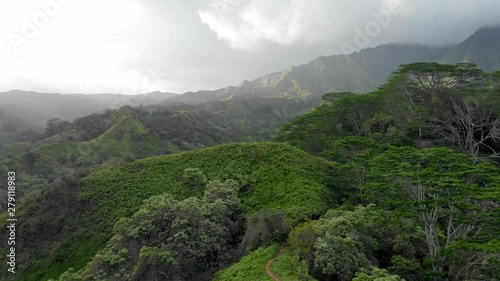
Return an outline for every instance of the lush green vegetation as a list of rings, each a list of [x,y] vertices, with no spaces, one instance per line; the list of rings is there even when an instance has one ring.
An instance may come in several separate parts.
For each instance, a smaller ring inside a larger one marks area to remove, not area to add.
[[[324,96],[322,105],[311,112],[300,117],[285,125],[277,136],[277,141],[285,141],[312,153],[337,161],[347,161],[351,159],[336,158],[342,151],[340,142],[346,137],[356,136],[369,138],[380,145],[386,144],[415,146],[420,148],[434,146],[450,146],[479,160],[494,159],[498,158],[498,143],[500,139],[500,107],[497,74],[487,74],[476,68],[473,64],[465,63],[454,65],[445,65],[434,63],[416,63],[402,66],[399,70],[395,71],[386,85],[377,91],[367,94],[341,93],[331,93]]]
[[[299,255],[295,252],[289,249],[286,249],[281,256],[277,257],[271,265],[270,268],[272,272],[276,274],[284,281],[315,281],[315,279],[308,274],[308,267],[306,262],[301,261]]]
[[[209,180],[217,180],[238,179],[240,186],[239,194],[244,212],[250,214],[266,209],[272,211],[280,210],[286,213],[292,223],[297,223],[304,219],[317,217],[336,204],[340,203],[342,191],[346,179],[343,175],[343,167],[313,156],[287,145],[276,143],[248,143],[223,145],[212,148],[164,156],[154,157],[127,163],[95,173],[83,179],[81,186],[73,182],[74,188],[64,188],[68,183],[29,198],[20,216],[26,218],[21,228],[26,238],[22,247],[32,249],[25,261],[29,264],[29,270],[18,274],[25,280],[40,280],[49,277],[55,278],[70,266],[78,270],[83,267],[91,256],[104,246],[103,237],[111,238],[112,226],[122,217],[130,216],[141,208],[144,200],[152,196],[167,193],[179,200],[192,196],[200,196],[200,191],[186,187],[185,169],[195,167],[201,170]],[[51,228],[44,228],[44,224],[58,226],[55,234]],[[88,246],[92,247],[80,253],[77,249]],[[55,215],[59,219],[54,222],[50,215]],[[72,259],[58,257],[71,255]],[[42,208],[48,212],[39,212]],[[53,201],[52,197],[61,199]],[[52,245],[49,252],[48,245]],[[65,268],[61,265],[70,265]]]
[[[319,280],[350,280],[359,274],[369,270],[374,267],[391,268],[392,271],[398,271],[400,267],[409,264],[418,266],[423,244],[422,239],[423,233],[408,220],[399,218],[390,212],[377,209],[373,204],[366,207],[359,206],[351,210],[338,209],[330,211],[317,221],[309,222],[298,227],[291,232],[289,240],[292,250],[297,251],[302,260],[308,263],[312,274]],[[410,275],[409,267],[404,269],[407,280],[423,280],[425,269],[418,267],[413,268],[411,274],[421,273],[416,276]]]
[[[135,108],[124,106],[117,110],[108,110],[80,118],[71,123],[58,118],[49,119],[42,135],[26,135],[27,140],[18,143],[0,144],[0,165],[4,165],[11,170],[22,171],[23,177],[32,182],[54,183],[65,177],[82,177],[103,169],[134,160],[151,156],[169,154],[238,141],[271,141],[280,125],[298,115],[308,111],[319,102],[319,96],[312,96],[305,98],[296,98],[286,97],[237,99],[198,105],[188,105],[178,104]],[[21,183],[22,193],[18,194],[20,200],[27,193],[40,187],[40,184],[29,185]]]
[[[101,171],[84,178],[80,196],[91,203],[96,213],[95,217],[106,224],[120,217],[129,215],[141,205],[142,201],[153,195],[168,191],[176,198],[183,198],[193,194],[183,188],[182,177],[185,169],[191,167],[199,168],[210,179],[224,180],[242,178],[248,186],[241,191],[243,206],[247,213],[252,213],[265,208],[269,210],[282,209],[296,222],[307,216],[319,216],[333,203],[337,200],[342,188],[342,178],[337,178],[342,167],[307,154],[291,146],[275,143],[224,144],[213,148],[144,159]]]
[[[271,277],[266,274],[265,268],[267,261],[273,258],[279,252],[280,246],[279,244],[272,244],[274,245],[266,246],[262,247],[254,251],[243,257],[241,261],[234,265],[217,273],[214,281],[250,281],[257,280],[270,281],[274,281]]]
[[[197,106],[139,109],[125,107],[118,111],[108,111],[69,123],[58,120],[51,120],[42,139],[29,151],[7,157],[0,167],[1,172],[16,168],[29,170],[20,184],[34,187],[24,197],[18,216],[23,239],[19,247],[26,250],[19,256],[18,280],[213,280],[273,280],[264,272],[267,261],[275,257],[283,243],[290,245],[270,268],[284,280],[381,280],[394,281],[495,280],[500,263],[500,239],[498,229],[500,222],[500,98],[499,73],[487,74],[468,63],[449,65],[432,63],[416,63],[401,66],[379,90],[368,94],[326,93],[320,106],[282,126],[274,142],[227,144],[201,149],[193,149],[229,141],[258,140],[272,138],[275,127],[292,115],[277,117],[275,100],[234,100]],[[298,102],[290,100],[293,113],[300,111]],[[131,161],[135,158],[177,152],[169,155],[157,156]],[[278,118],[266,123],[271,114]],[[84,171],[71,172],[77,166]]]
[[[284,281],[312,281],[316,280],[307,273],[307,265],[299,260],[299,256],[289,249],[285,250],[281,256],[276,257],[280,249],[280,244],[269,244],[271,245],[261,247],[245,256],[237,263],[223,270],[219,271],[213,281],[240,281],[267,280],[272,281],[273,279],[267,275],[265,269],[267,262],[271,259],[275,258],[275,259],[270,268],[274,274],[275,274]]]
[[[493,280],[500,256],[498,229],[500,214],[498,210],[500,199],[499,157],[500,145],[500,111],[498,73],[488,74],[479,70],[472,64],[445,65],[433,63],[416,63],[402,66],[391,77],[386,85],[375,92],[363,95],[351,93],[333,93],[325,95],[323,103],[312,111],[283,126],[276,140],[286,142],[327,159],[338,161],[352,168],[357,188],[346,201],[351,204],[377,203],[376,213],[369,219],[363,217],[364,210],[357,207],[354,213],[342,213],[341,209],[330,211],[321,220],[304,225],[292,231],[289,242],[301,252],[302,259],[308,262],[311,274],[320,280],[374,280],[378,276],[386,280]],[[408,252],[398,252],[402,244]],[[379,231],[388,231],[381,236]]]

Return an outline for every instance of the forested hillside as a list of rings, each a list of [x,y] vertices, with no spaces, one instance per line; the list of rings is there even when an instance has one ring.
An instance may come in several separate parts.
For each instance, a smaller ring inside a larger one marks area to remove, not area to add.
[[[279,98],[253,99],[238,101],[214,102],[201,105],[175,105],[133,108],[128,105],[116,110],[108,110],[80,118],[71,123],[57,118],[49,120],[43,134],[32,137],[26,141],[5,145],[0,148],[0,166],[4,170],[9,169],[19,171],[19,187],[18,200],[31,191],[42,188],[48,183],[56,182],[65,177],[81,177],[108,167],[149,156],[169,154],[231,142],[252,141],[269,141],[273,139],[280,125],[309,110],[316,104],[319,97],[310,97],[302,99]],[[0,210],[4,210],[6,201],[1,201]]]
[[[21,177],[26,188],[19,214],[20,252],[17,277],[2,275],[7,280],[271,280],[275,277],[284,280],[495,280],[500,262],[500,172],[500,91],[500,73],[484,73],[473,64],[412,63],[400,66],[379,90],[365,94],[342,92],[325,94],[319,106],[281,126],[273,142],[229,144],[200,149],[220,143],[270,140],[281,123],[300,113],[308,99],[263,99],[232,101],[193,106],[135,108],[127,107],[88,116],[71,123],[52,119],[38,141],[19,144],[26,152],[6,156],[2,168],[27,171]],[[158,154],[168,154],[136,160]]]
[[[94,258],[93,265],[85,266],[98,251],[106,246],[107,256],[113,260],[123,254],[121,241],[115,245],[117,232],[117,227],[126,227],[124,239],[136,245],[125,250],[136,256],[149,247],[154,251],[164,251],[152,255],[172,256],[179,268],[169,274],[185,279],[208,280],[215,270],[236,261],[249,248],[253,249],[276,239],[284,239],[291,227],[309,218],[317,218],[329,208],[341,202],[344,183],[343,167],[313,156],[287,145],[274,143],[224,145],[196,151],[144,159],[107,169],[86,177],[80,182],[68,178],[28,197],[19,215],[23,222],[19,227],[24,238],[21,247],[25,250],[19,258],[20,270],[17,276],[23,280],[44,280],[57,277],[71,267],[80,272],[79,276],[95,276],[85,278],[96,278],[107,275],[106,280],[117,274],[114,270],[118,264],[106,262],[99,253]],[[205,219],[208,227],[213,223],[228,223],[233,225],[231,232],[219,234],[216,241],[200,239],[205,236],[218,235],[207,233],[210,229],[194,229],[202,226],[194,220]],[[132,267],[115,280],[126,280],[145,273]],[[147,274],[164,274],[151,267],[149,258],[143,260]],[[223,202],[215,199],[229,196],[235,205],[228,211]],[[227,256],[218,262],[218,252],[211,252],[221,247],[228,250]],[[125,226],[123,221],[135,213],[138,221]],[[172,222],[154,219],[156,211],[159,216],[171,215]],[[120,267],[139,262],[135,258],[122,260]],[[205,192],[211,186],[224,189],[212,195]],[[79,279],[68,273],[62,280]],[[255,222],[244,220],[247,215],[254,215]],[[172,213],[163,207],[178,209],[178,215]],[[179,244],[171,245],[168,239],[173,239]],[[148,214],[152,215],[151,220],[144,218]],[[142,204],[146,198],[151,204]],[[165,233],[156,232],[163,228]],[[193,229],[183,228],[191,225]],[[144,222],[152,223],[147,227]]]
[[[472,64],[445,65],[432,63],[415,63],[402,66],[394,72],[386,85],[377,91],[363,95],[352,93],[333,93],[325,95],[321,106],[283,126],[277,138],[323,158],[348,165],[354,174],[357,190],[349,200],[350,204],[361,204],[368,207],[353,207],[344,203],[344,208],[329,212],[319,220],[304,225],[291,232],[288,240],[292,248],[306,263],[310,273],[319,280],[412,280],[496,280],[500,258],[499,229],[500,184],[499,169],[500,133],[499,72],[488,74],[479,70]]]

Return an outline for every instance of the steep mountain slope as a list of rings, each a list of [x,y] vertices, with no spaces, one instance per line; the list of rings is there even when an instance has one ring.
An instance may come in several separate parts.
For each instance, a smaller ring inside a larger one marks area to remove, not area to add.
[[[192,92],[173,97],[169,101],[188,103],[198,103],[213,100],[236,98],[282,96],[292,98],[299,98],[311,95],[319,95],[329,92],[343,91],[356,92],[369,92],[384,84],[390,73],[400,65],[415,62],[433,62],[456,63],[466,60],[475,63],[482,69],[489,72],[500,70],[500,27],[481,28],[463,42],[455,46],[445,47],[430,47],[418,44],[387,44],[359,51],[348,56],[338,55],[318,58],[306,64],[291,67],[281,72],[271,73],[251,81],[245,81],[238,86],[209,91]]]
[[[224,145],[206,149],[170,155],[149,158],[125,164],[98,172],[83,179],[81,187],[74,183],[64,183],[58,188],[46,190],[38,197],[31,198],[25,203],[19,216],[24,221],[19,231],[24,238],[22,244],[23,256],[19,258],[19,272],[16,276],[17,280],[45,280],[56,277],[70,267],[78,269],[84,266],[109,238],[113,225],[120,217],[129,216],[141,207],[143,200],[155,195],[168,193],[179,199],[195,195],[194,190],[188,190],[183,184],[183,174],[185,169],[190,167],[199,168],[211,180],[241,179],[242,188],[239,195],[246,213],[253,213],[263,209],[275,210],[279,209],[285,211],[294,222],[324,213],[334,200],[340,200],[342,188],[345,184],[342,180],[342,167],[338,165],[310,155],[288,145],[276,143],[248,143]],[[40,212],[41,205],[49,202],[50,206],[42,208],[48,212]],[[243,178],[250,179],[244,184]]]
[[[327,57],[320,57],[304,65],[290,67],[282,72],[272,73],[251,81],[245,81],[237,87],[229,87],[211,92],[207,91],[202,91],[194,93],[188,93],[174,97],[168,100],[186,103],[195,103],[215,99],[242,99],[256,97],[287,97],[293,99],[298,99],[313,95],[321,95],[327,92],[342,91],[367,92],[375,89],[383,84],[391,72],[400,65],[417,61],[426,62],[437,61],[449,50],[445,48],[433,48],[415,44],[387,44],[355,53],[348,56],[338,55]]]
[[[455,47],[446,54],[440,61],[446,63],[456,63],[465,61],[477,64],[479,68],[489,72],[500,70],[500,26],[494,27],[485,27],[478,30],[466,40]]]

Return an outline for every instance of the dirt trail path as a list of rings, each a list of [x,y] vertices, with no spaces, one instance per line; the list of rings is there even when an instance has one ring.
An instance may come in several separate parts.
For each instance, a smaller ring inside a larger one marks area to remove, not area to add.
[[[273,280],[278,281],[283,281],[271,271],[270,267],[276,258],[280,257],[286,249],[289,246],[286,243],[282,245],[278,254],[273,258],[268,261],[266,265],[266,272]]]

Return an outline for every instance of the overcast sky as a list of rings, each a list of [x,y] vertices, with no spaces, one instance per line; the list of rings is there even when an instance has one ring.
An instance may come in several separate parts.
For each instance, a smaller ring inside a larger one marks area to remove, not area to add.
[[[499,23],[500,0],[457,1],[453,0],[169,0],[0,0],[0,91],[15,89],[68,93],[121,93],[125,94],[144,93],[157,90],[180,93],[205,89],[214,89],[237,84],[244,80],[251,80],[267,73],[283,70],[289,66],[302,64],[321,56],[340,54],[360,47],[373,46],[390,42],[415,42],[433,45],[444,45],[463,41],[479,27]]]

